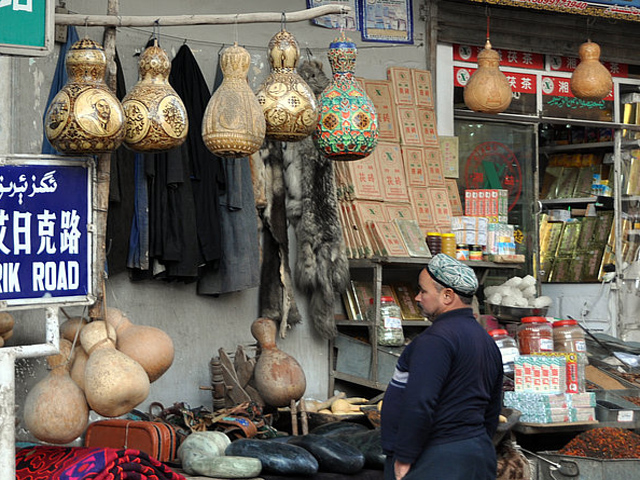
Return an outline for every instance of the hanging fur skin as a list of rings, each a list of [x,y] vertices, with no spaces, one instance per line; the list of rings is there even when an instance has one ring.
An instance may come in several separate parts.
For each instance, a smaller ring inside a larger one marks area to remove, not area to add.
[[[262,262],[259,295],[260,317],[269,318],[279,323],[279,333],[281,337],[285,337],[287,328],[301,322],[301,317],[295,301],[289,261],[289,251],[285,202],[286,195],[283,176],[283,166],[282,147],[280,142],[266,141],[260,153],[265,165],[264,169],[266,193],[266,207],[261,211],[263,228]]]
[[[317,151],[310,136],[299,142],[285,144],[284,155],[285,179],[287,191],[287,215],[295,230],[297,242],[297,259],[294,268],[294,278],[297,286],[309,296],[309,314],[315,329],[323,338],[328,339],[335,337],[337,333],[334,315],[335,292],[342,293],[347,287],[349,280],[349,267],[338,212],[338,205],[333,162]],[[329,84],[329,80],[323,72],[321,62],[314,60],[302,62],[298,71],[317,96]]]

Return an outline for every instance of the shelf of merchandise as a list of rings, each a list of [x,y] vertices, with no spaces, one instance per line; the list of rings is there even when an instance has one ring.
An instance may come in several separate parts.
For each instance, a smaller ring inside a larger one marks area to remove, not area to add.
[[[350,259],[350,269],[352,276],[372,282],[373,291],[376,318],[380,317],[380,300],[383,282],[383,278],[387,275],[392,276],[405,275],[408,282],[417,283],[417,277],[422,267],[428,263],[431,258],[423,257],[374,257],[363,259]],[[381,379],[378,372],[379,350],[383,347],[370,348],[370,354],[368,360],[370,367],[370,377],[366,378],[339,371],[334,367],[336,360],[336,354],[333,341],[330,341],[329,396],[333,395],[336,381],[346,382],[353,385],[380,391],[385,391],[389,378]],[[368,321],[346,320],[340,320],[335,322],[338,330],[353,329],[366,329],[366,336],[370,346],[377,346],[378,342],[377,330],[372,322]],[[487,272],[492,269],[513,270],[522,267],[520,263],[497,263],[485,261],[464,261],[468,265],[479,273],[479,281],[482,285]],[[404,320],[402,324],[404,328],[408,328],[413,330],[427,328],[431,323],[424,320]]]

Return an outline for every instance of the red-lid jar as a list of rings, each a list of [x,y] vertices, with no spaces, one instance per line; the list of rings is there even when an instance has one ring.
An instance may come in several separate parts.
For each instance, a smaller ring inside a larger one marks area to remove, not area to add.
[[[586,353],[586,343],[583,331],[579,326],[577,320],[571,319],[561,320],[553,322],[553,334],[554,350],[558,352],[567,352]]]
[[[508,333],[505,329],[494,329],[489,331],[490,336],[492,337],[500,350],[503,364],[503,369],[505,373],[512,373],[514,370],[514,363],[520,354],[516,342]]]
[[[552,352],[554,348],[553,340],[552,325],[547,321],[545,317],[523,317],[517,331],[518,342],[520,354],[525,355],[533,353],[548,352]]]

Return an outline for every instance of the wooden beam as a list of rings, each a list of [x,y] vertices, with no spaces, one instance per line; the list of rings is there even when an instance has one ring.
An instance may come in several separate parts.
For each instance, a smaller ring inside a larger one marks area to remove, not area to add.
[[[346,14],[352,9],[345,5],[325,5],[304,10],[289,12],[261,12],[236,14],[202,15],[152,16],[123,16],[110,14],[106,15],[60,14],[55,14],[55,25],[62,25],[120,27],[178,26],[193,25],[232,24],[259,23],[278,23],[284,20],[289,23],[310,20],[328,14]]]

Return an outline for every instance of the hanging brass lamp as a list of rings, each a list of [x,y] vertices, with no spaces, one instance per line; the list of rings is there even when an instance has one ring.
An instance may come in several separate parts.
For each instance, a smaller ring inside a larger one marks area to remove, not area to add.
[[[202,132],[203,141],[209,150],[216,155],[228,157],[243,157],[248,156],[258,151],[264,141],[266,129],[265,118],[261,107],[255,95],[248,84],[247,79],[251,58],[248,51],[235,43],[223,51],[220,58],[220,66],[224,77],[222,83],[212,96],[208,104],[203,117]]]
[[[124,111],[119,101],[106,84],[104,80],[106,69],[106,58],[102,46],[90,39],[84,38],[72,45],[66,55],[65,64],[69,79],[52,101],[45,115],[44,129],[47,137],[53,147],[61,153],[74,155],[106,153],[118,149],[124,137]]]
[[[179,146],[185,141],[188,131],[188,118],[185,105],[169,83],[168,79],[171,68],[171,63],[165,51],[159,47],[156,39],[153,45],[146,48],[140,57],[139,64],[139,80],[125,97],[122,103],[126,118],[124,143],[127,147],[134,151],[147,153],[165,151]]]
[[[354,76],[357,51],[356,45],[342,32],[341,36],[335,39],[330,45],[328,56],[333,75],[332,81],[321,93],[319,103],[319,119],[313,135],[313,140],[316,147],[323,155],[333,160],[343,160],[347,161],[363,159],[372,153],[378,142],[378,122],[375,107],[366,93],[358,84]]]
[[[570,81],[570,89],[574,96],[585,101],[600,101],[611,92],[613,84],[612,77],[610,73],[599,60],[600,54],[600,46],[596,43],[589,40],[579,47],[580,62],[577,66],[572,74]]]
[[[510,104],[512,99],[512,91],[508,80],[504,74],[499,70],[499,54],[492,47],[488,37],[484,48],[478,55],[478,68],[471,76],[464,88],[463,97],[466,106],[473,111],[480,112],[497,114],[506,110]]]
[[[315,128],[317,120],[317,105],[316,98],[311,89],[295,70],[300,56],[299,46],[294,36],[283,28],[280,32],[276,33],[269,42],[269,58],[272,70],[268,77],[258,90],[256,96],[264,112],[266,123],[266,136],[271,139],[279,141],[294,142],[302,140],[311,134]]]

